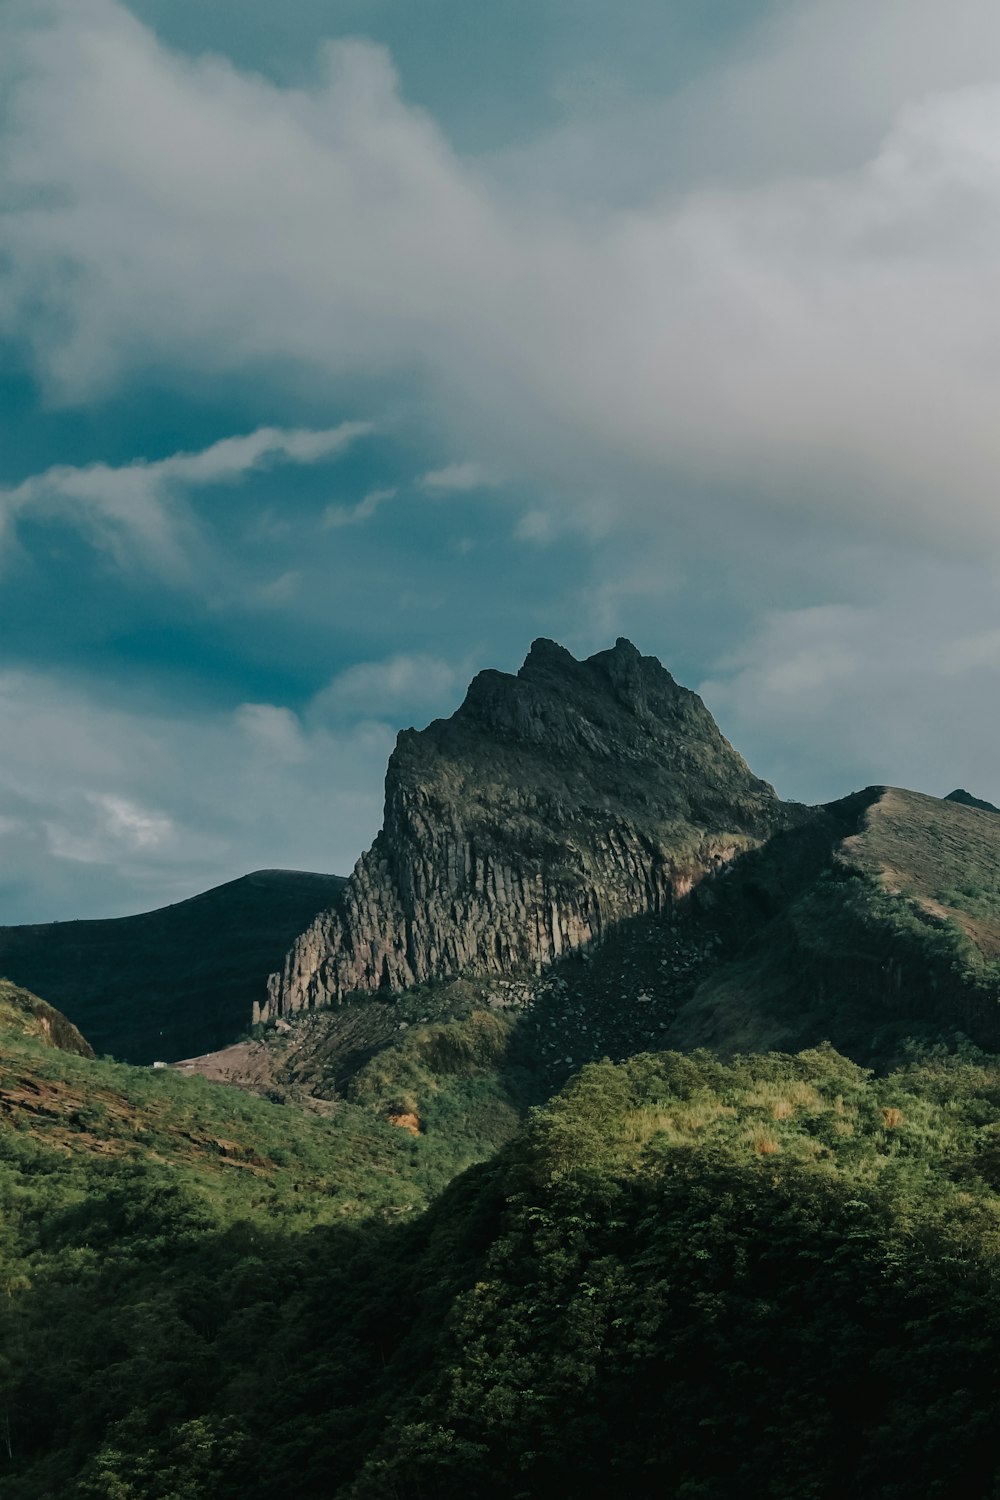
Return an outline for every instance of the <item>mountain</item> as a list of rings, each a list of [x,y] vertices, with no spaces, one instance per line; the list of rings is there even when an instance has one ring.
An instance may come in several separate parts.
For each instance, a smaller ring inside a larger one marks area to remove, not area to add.
[[[948,794],[945,800],[959,803],[968,806],[995,813],[1000,813],[1000,808],[989,802],[975,797],[966,790],[959,788]]]
[[[325,1011],[296,1012],[260,1037],[186,1063],[186,1069],[277,1098],[363,1101],[387,1119],[406,1120],[459,1165],[487,1155],[515,1132],[528,1104],[539,1104],[585,1063],[671,1047],[709,1047],[719,1054],[795,1050],[829,1041],[863,1065],[886,1069],[902,1062],[912,1041],[954,1046],[958,1037],[1000,1051],[1000,825],[991,813],[900,789],[874,787],[809,812],[699,885],[672,907],[622,920],[586,950],[562,955],[540,974],[463,976],[369,997]]]
[[[698,695],[678,685],[659,662],[620,638],[615,647],[580,662],[553,641],[537,640],[517,674],[481,671],[454,716],[401,734],[387,770],[384,827],[351,876],[339,900],[302,933],[269,983],[268,999],[255,1015],[262,1020],[333,1004],[356,992],[397,991],[431,978],[463,973],[534,973],[567,952],[587,947],[629,916],[666,909],[708,873],[717,870],[797,817],[727,744]]]
[[[129,1061],[148,1062],[200,1053],[231,1041],[248,1029],[252,1005],[265,997],[267,977],[298,932],[335,898],[345,882],[337,876],[263,869],[185,901],[148,913],[124,918],[0,927],[0,974],[40,994],[77,1023],[96,1049]]]
[[[0,982],[0,1484],[6,1500],[272,1500],[291,1489],[304,1500],[412,1495],[415,1500],[588,1500],[595,1494],[891,1500],[997,1496],[996,1357],[1000,1331],[1000,822],[989,808],[880,785],[810,810],[781,803],[726,744],[698,699],[625,642],[582,663],[542,641],[516,676],[483,673],[453,718],[401,736],[388,773],[386,827],[343,891],[333,878],[263,873],[144,918],[15,930],[29,956],[101,999],[106,1038],[158,1025],[228,1040],[246,1021],[241,962],[261,995],[266,949],[304,908],[306,933],[269,998],[280,1012],[242,1041],[155,1071],[93,1058],[77,1030],[36,995]]]

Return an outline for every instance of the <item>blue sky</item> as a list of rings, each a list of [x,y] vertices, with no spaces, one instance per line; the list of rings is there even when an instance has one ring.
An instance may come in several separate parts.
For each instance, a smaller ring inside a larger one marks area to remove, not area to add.
[[[820,801],[882,779],[941,794],[958,784],[1000,800],[997,448],[1000,353],[1000,14],[985,0],[954,0],[946,28],[930,0],[730,5],[691,0],[516,0],[486,8],[454,0],[346,0],[281,7],[246,0],[6,0],[0,25],[0,923],[129,912],[179,898],[258,866],[348,870],[379,826],[384,764],[397,729],[451,711],[480,666],[514,668],[541,633],[586,654],[625,633],[705,696],[729,737],[784,795]]]

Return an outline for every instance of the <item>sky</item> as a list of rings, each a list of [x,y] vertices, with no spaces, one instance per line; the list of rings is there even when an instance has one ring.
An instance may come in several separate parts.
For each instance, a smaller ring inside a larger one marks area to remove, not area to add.
[[[993,1],[797,0],[502,0],[489,7],[456,0],[5,0],[0,9],[0,923],[128,914],[182,898],[258,867],[348,872],[379,827],[385,764],[398,730],[452,712],[479,668],[515,669],[537,635],[586,655],[625,635],[704,697],[728,737],[783,796],[815,803],[879,782],[1000,799],[1000,15]]]

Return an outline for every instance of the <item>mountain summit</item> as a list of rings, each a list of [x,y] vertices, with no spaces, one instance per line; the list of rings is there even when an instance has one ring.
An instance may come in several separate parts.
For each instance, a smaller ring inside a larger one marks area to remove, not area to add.
[[[567,951],[586,946],[624,918],[664,908],[704,876],[783,826],[794,816],[726,741],[700,698],[625,639],[581,662],[552,640],[537,640],[516,675],[490,670],[478,673],[453,717],[401,733],[387,770],[384,827],[353,873],[336,904],[318,916],[294,944],[281,970],[270,978],[268,1001],[255,1011],[258,1019],[336,1003],[352,991],[399,990],[420,981],[459,972],[504,973],[538,969]]]

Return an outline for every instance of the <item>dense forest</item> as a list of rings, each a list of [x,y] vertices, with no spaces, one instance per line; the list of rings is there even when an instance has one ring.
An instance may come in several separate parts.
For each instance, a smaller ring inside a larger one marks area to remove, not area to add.
[[[201,1500],[275,1496],[531,1497],[617,1493],[692,1497],[995,1496],[996,1345],[1000,1328],[1000,1061],[970,1047],[915,1050],[902,1068],[879,1078],[828,1048],[723,1061],[707,1053],[646,1055],[585,1066],[504,1148],[436,1193],[440,1172],[417,1138],[348,1103],[287,1128],[287,1108],[197,1080],[67,1055],[23,1034],[5,1044],[0,1099],[11,1127],[0,1132],[3,1292],[0,1304],[0,1453],[9,1500]]]

